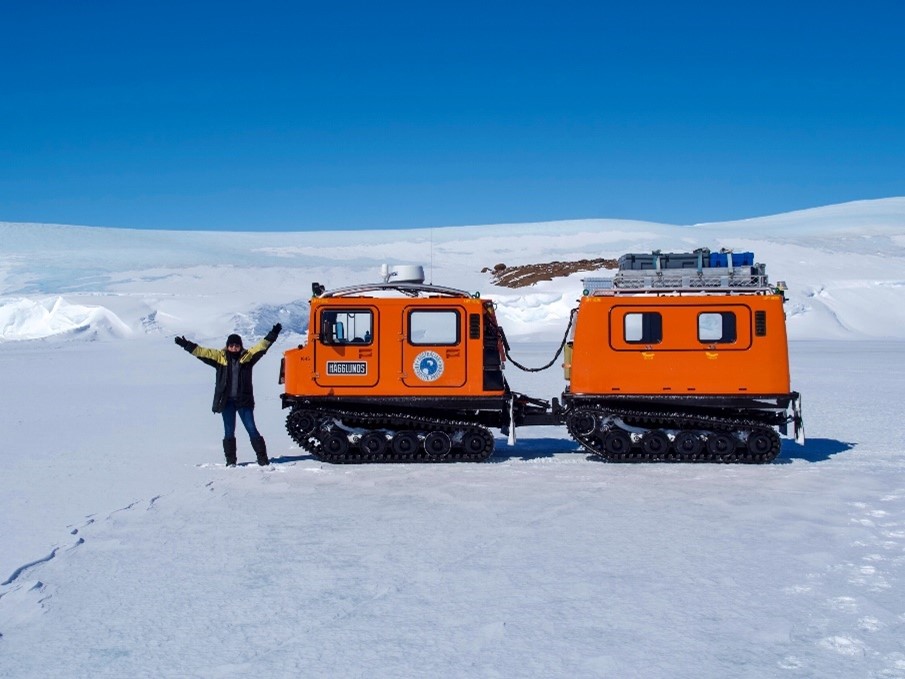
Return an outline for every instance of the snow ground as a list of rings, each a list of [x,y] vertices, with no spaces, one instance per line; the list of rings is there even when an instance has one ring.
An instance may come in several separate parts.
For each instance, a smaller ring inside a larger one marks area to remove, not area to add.
[[[807,444],[786,441],[776,463],[764,466],[610,465],[590,459],[558,428],[522,428],[514,448],[498,437],[496,455],[485,465],[337,467],[316,462],[294,446],[284,431],[276,380],[280,353],[299,339],[284,336],[256,368],[257,419],[276,463],[267,468],[221,466],[219,417],[209,413],[211,373],[172,344],[174,333],[218,341],[237,326],[255,333],[306,293],[286,295],[289,280],[345,285],[342,256],[359,257],[352,273],[368,272],[381,242],[402,243],[403,232],[364,235],[376,240],[341,253],[320,235],[288,243],[312,263],[298,269],[262,261],[233,266],[237,250],[201,251],[202,234],[156,236],[108,229],[82,243],[63,227],[17,226],[18,245],[7,251],[11,226],[0,224],[0,304],[9,314],[0,348],[3,473],[0,477],[0,677],[144,677],[338,676],[356,677],[905,677],[905,459],[902,429],[905,335],[899,320],[905,251],[905,200],[895,199],[772,218],[742,232],[773,278],[790,280],[793,384],[804,396]],[[539,298],[567,300],[581,282],[573,280],[512,292],[500,308],[517,360],[532,366],[547,362],[564,328]],[[471,262],[460,278],[498,299],[473,269],[486,256],[515,265],[492,226],[433,245],[438,271]],[[572,229],[573,252],[598,256],[651,249],[661,230],[670,250],[680,227],[624,225],[623,230],[576,240],[584,224],[567,223],[549,245],[555,250]],[[127,327],[127,334],[107,314],[34,340],[35,316],[10,312],[62,296],[66,307],[101,306]],[[543,398],[563,389],[558,368],[531,375],[507,370],[514,388]],[[525,236],[522,262],[543,261],[546,246]],[[705,225],[728,243],[737,225]],[[795,275],[803,286],[831,292],[796,298]],[[246,440],[240,439],[240,462],[254,459]],[[863,284],[861,303],[841,292]],[[70,250],[69,269],[53,269]]]

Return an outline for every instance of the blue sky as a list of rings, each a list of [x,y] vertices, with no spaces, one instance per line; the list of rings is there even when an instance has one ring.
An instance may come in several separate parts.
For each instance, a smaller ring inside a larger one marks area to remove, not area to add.
[[[381,229],[612,217],[686,224],[757,216],[847,201],[905,194],[905,4],[902,0],[711,2],[413,2],[162,2],[0,0],[0,220],[143,228],[245,230]]]

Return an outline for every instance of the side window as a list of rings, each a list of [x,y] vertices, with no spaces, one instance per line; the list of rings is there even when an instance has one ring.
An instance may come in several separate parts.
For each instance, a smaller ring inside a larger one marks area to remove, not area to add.
[[[410,343],[414,345],[454,345],[459,343],[459,313],[454,310],[433,310],[429,311],[412,311],[409,316],[408,338]]]
[[[661,314],[656,312],[643,312],[639,313],[627,313],[624,318],[624,338],[626,343],[653,344],[661,343],[663,335]]]
[[[736,315],[731,312],[707,312],[698,315],[698,341],[708,344],[719,343],[735,343],[737,336]]]
[[[336,311],[326,310],[321,314],[321,342],[325,344],[371,344],[373,333],[373,316],[370,310],[343,310]]]

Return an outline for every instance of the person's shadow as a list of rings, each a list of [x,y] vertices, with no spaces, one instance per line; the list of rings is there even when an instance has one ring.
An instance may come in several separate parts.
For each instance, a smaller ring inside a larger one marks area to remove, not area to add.
[[[309,454],[296,455],[298,456],[288,455],[284,455],[276,457],[270,457],[271,464],[281,464],[311,460],[315,460],[316,458]]]

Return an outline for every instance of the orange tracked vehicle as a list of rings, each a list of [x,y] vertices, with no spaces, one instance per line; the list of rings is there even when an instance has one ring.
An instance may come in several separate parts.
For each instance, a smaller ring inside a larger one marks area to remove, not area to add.
[[[801,431],[800,396],[791,390],[782,287],[769,286],[763,265],[754,265],[752,253],[711,253],[704,249],[691,253],[627,255],[620,259],[620,270],[613,279],[589,279],[575,318],[574,332],[566,347],[565,377],[569,385],[563,395],[564,418],[571,435],[591,452],[612,461],[706,461],[762,463],[772,461],[781,450],[777,428],[786,432],[792,422],[797,437]]]
[[[625,255],[614,279],[589,279],[564,340],[566,387],[559,400],[546,401],[511,391],[503,373],[510,349],[496,318],[493,302],[460,290],[424,284],[421,267],[400,267],[379,283],[326,291],[315,283],[306,344],[285,353],[281,369],[288,434],[317,459],[332,462],[429,461],[482,461],[493,453],[492,427],[504,433],[524,425],[566,425],[570,435],[592,454],[611,461],[682,461],[769,462],[779,453],[780,441],[777,431],[792,422],[798,434],[801,422],[798,394],[790,391],[782,291],[767,284],[762,265],[733,266],[732,253],[724,266],[705,250],[679,255]]]
[[[548,404],[509,391],[503,373],[503,348],[492,302],[455,289],[424,284],[422,267],[399,267],[393,280],[325,292],[317,283],[312,301],[307,344],[284,353],[281,378],[285,385],[283,408],[292,408],[286,420],[289,436],[318,459],[330,462],[421,461],[482,461],[492,453],[495,440],[488,426],[507,431],[510,424],[526,424],[538,417],[549,423]]]

